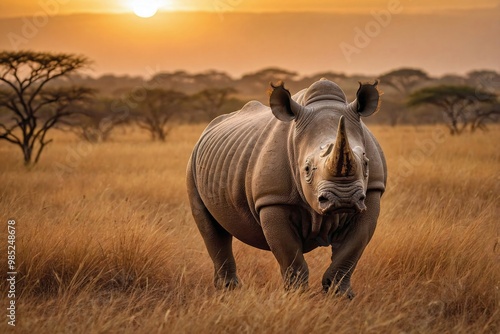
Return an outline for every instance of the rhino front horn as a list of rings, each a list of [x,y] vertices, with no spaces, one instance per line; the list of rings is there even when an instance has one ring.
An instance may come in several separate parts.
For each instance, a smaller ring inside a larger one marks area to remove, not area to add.
[[[341,116],[339,122],[336,139],[333,150],[329,155],[326,161],[326,168],[329,174],[334,177],[345,177],[354,176],[356,173],[356,167],[355,158],[349,144],[345,126],[344,116]]]

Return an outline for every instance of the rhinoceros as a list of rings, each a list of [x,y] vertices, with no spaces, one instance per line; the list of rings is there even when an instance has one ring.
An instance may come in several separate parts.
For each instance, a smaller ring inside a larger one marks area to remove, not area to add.
[[[322,79],[292,96],[283,83],[271,85],[270,108],[256,101],[248,102],[241,110],[215,118],[204,131],[194,148],[187,167],[187,188],[193,216],[214,265],[214,285],[219,288],[234,288],[240,284],[232,249],[233,236],[251,246],[272,252],[279,264],[286,289],[295,289],[308,287],[308,267],[303,254],[321,246],[332,246],[331,263],[322,278],[323,291],[332,290],[349,298],[354,296],[349,281],[359,259],[374,233],[379,214],[381,196],[385,190],[387,174],[384,154],[378,142],[360,118],[374,114],[379,108],[378,82],[360,84],[355,101],[348,103],[342,89],[334,82]]]

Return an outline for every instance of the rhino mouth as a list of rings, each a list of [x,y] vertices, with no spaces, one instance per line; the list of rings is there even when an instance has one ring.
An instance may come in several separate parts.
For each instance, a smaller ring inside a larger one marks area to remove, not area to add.
[[[335,194],[331,191],[324,191],[319,194],[318,199],[318,203],[319,209],[321,214],[325,215],[345,213],[352,214],[364,212],[366,209],[366,205],[364,204],[365,196],[362,190],[360,190],[355,192],[352,196],[346,197],[340,197]]]

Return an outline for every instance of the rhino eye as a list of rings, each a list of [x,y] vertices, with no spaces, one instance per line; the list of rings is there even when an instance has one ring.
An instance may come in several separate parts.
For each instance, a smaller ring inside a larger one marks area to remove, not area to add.
[[[312,166],[312,162],[308,159],[307,159],[304,167],[305,177],[306,182],[309,183],[312,181],[313,171],[316,169]]]

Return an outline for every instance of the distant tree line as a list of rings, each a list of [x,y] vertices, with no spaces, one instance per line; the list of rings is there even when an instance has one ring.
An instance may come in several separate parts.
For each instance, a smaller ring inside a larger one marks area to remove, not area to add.
[[[378,78],[384,95],[382,108],[379,116],[368,121],[394,126],[401,124],[427,124],[446,123],[450,128],[450,134],[460,134],[468,128],[472,131],[487,129],[487,123],[498,122],[499,116],[498,96],[500,92],[500,74],[494,71],[486,70],[471,71],[464,76],[454,75],[446,75],[439,77],[432,77],[421,69],[409,68],[401,68],[381,74]],[[377,78],[372,76],[352,75],[329,71],[307,76],[302,76],[295,72],[273,67],[242,75],[240,78],[233,78],[226,73],[212,70],[201,73],[190,73],[182,71],[155,74],[149,81],[139,77],[105,75],[99,78],[77,75],[72,76],[73,82],[95,89],[108,96],[117,96],[121,93],[130,91],[139,86],[155,82],[160,89],[183,92],[192,105],[186,112],[176,116],[178,121],[187,122],[204,122],[220,114],[235,110],[249,100],[255,99],[267,104],[267,92],[270,82],[284,81],[288,89],[293,93],[307,87],[316,81],[324,77],[336,82],[342,87],[349,99],[353,99],[357,89],[357,82],[372,81]],[[434,90],[435,100],[422,100],[422,95]],[[446,105],[450,96],[454,96],[456,100],[451,107]]]
[[[0,139],[18,146],[22,150],[24,163],[28,166],[37,163],[45,147],[51,140],[46,135],[49,130],[55,127],[76,133],[82,139],[95,143],[108,140],[116,126],[134,124],[148,132],[153,140],[165,141],[174,124],[207,122],[219,115],[237,110],[249,100],[255,99],[267,104],[267,92],[270,82],[283,81],[293,94],[324,77],[336,82],[343,88],[349,100],[353,99],[358,88],[357,81],[373,81],[374,77],[330,72],[325,72],[307,76],[302,76],[295,72],[279,68],[267,68],[234,78],[226,73],[213,70],[200,73],[191,73],[180,71],[158,73],[147,79],[136,76],[124,76],[104,75],[97,78],[81,74],[81,70],[92,64],[85,56],[27,51],[0,51]],[[420,69],[402,68],[379,75],[380,85],[385,94],[380,115],[369,121],[393,125],[400,124],[425,124],[446,123],[452,135],[458,135],[466,131],[487,130],[487,124],[499,121],[500,111],[498,98],[500,91],[500,74],[494,71],[483,70],[471,72],[464,76],[450,75],[434,78]]]

